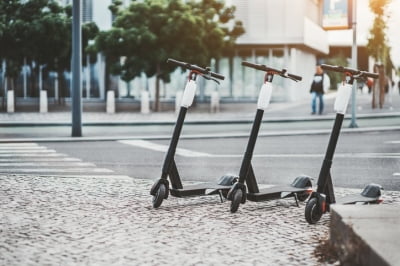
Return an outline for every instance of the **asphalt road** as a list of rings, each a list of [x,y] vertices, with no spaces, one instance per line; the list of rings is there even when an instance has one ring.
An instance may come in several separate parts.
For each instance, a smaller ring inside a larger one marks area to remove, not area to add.
[[[400,131],[387,131],[385,132],[353,133],[342,133],[339,139],[331,171],[335,187],[360,188],[371,182],[379,183],[387,190],[400,190]],[[276,136],[260,137],[257,141],[253,162],[253,167],[259,183],[270,184],[288,184],[299,174],[305,174],[317,178],[320,169],[329,138],[328,134],[316,135]],[[117,174],[148,179],[159,179],[162,165],[169,140],[142,141],[134,140],[121,142],[116,141],[82,142],[62,142],[42,143],[42,145],[73,157],[79,158],[86,162],[94,163],[99,167],[113,170]],[[183,139],[179,142],[177,154],[175,159],[181,176],[183,180],[198,181],[212,181],[227,173],[238,174],[242,158],[247,142],[247,138],[197,139]]]

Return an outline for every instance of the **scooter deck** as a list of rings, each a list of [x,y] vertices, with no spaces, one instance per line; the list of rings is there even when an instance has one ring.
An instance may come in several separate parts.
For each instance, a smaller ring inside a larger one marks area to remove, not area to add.
[[[360,194],[352,194],[337,199],[336,204],[344,204],[342,205],[350,204],[354,204],[359,202],[362,203],[377,203],[380,197],[367,197]]]
[[[268,188],[261,189],[258,193],[247,193],[247,198],[248,200],[257,202],[258,201],[263,201],[275,199],[283,198],[293,195],[291,194],[284,196],[286,197],[281,197],[281,193],[286,192],[293,193],[306,192],[308,188],[297,188],[293,186],[284,185],[282,186],[275,186]]]
[[[172,196],[179,197],[199,196],[200,195],[209,195],[218,194],[218,190],[220,191],[224,190],[229,191],[230,187],[232,186],[227,186],[210,183],[204,183],[200,184],[184,186],[182,189],[176,189],[172,188],[170,189],[170,193]],[[208,189],[213,189],[214,191],[210,193],[205,192]]]

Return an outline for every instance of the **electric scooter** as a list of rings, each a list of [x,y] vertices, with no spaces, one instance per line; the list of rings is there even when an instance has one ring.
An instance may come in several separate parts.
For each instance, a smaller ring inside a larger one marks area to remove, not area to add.
[[[296,81],[296,82],[302,80],[302,77],[288,73],[286,69],[279,70],[263,65],[246,62],[242,62],[242,65],[247,67],[266,72],[264,79],[264,83],[261,88],[258,99],[257,110],[253,123],[247,147],[244,155],[239,173],[239,179],[228,192],[227,199],[231,201],[230,211],[233,213],[237,211],[240,203],[244,204],[248,200],[256,202],[290,197],[294,197],[297,205],[299,207],[298,200],[305,201],[309,196],[312,191],[312,187],[311,178],[307,176],[300,176],[295,179],[291,185],[275,186],[263,189],[259,189],[255,176],[251,162],[256,142],[264,111],[268,106],[270,102],[273,87],[272,83],[274,75],[276,75]],[[244,183],[246,180],[246,186]]]
[[[330,170],[331,169],[332,161],[343,121],[350,97],[354,80],[364,79],[368,77],[376,79],[380,76],[375,73],[366,72],[340,66],[334,66],[322,64],[321,67],[326,70],[343,73],[345,77],[343,84],[339,87],[336,99],[334,105],[334,109],[336,112],[336,117],[330,137],[327,149],[318,178],[317,191],[313,192],[312,193],[306,205],[305,212],[305,218],[309,224],[314,224],[318,222],[324,213],[328,212],[330,209],[330,205],[336,203]],[[357,203],[372,204],[377,204],[382,202],[381,195],[382,186],[373,183],[366,186],[360,194],[349,195],[339,199],[337,203],[344,204],[353,204]]]
[[[224,76],[215,72],[211,72],[209,68],[204,68],[184,62],[179,61],[172,59],[168,59],[166,63],[174,64],[190,71],[187,83],[185,87],[178,116],[168,150],[163,164],[161,178],[155,182],[150,191],[150,193],[153,197],[153,207],[158,208],[162,203],[164,199],[167,199],[169,194],[176,197],[181,197],[198,196],[219,194],[222,202],[227,193],[235,181],[237,177],[228,175],[222,176],[216,184],[210,183],[205,183],[194,185],[190,185],[183,187],[181,180],[174,158],[177,146],[187,111],[192,104],[195,96],[196,86],[196,79],[198,75],[208,80],[213,80],[219,84],[218,80],[223,80]],[[172,187],[170,188],[168,177]]]

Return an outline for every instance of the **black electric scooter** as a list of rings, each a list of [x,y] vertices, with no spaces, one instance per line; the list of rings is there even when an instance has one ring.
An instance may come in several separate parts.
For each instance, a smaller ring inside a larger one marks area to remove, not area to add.
[[[343,85],[339,87],[337,96],[335,101],[334,108],[336,112],[336,116],[324,160],[319,174],[317,186],[317,191],[312,193],[306,205],[305,212],[305,218],[309,224],[314,224],[319,221],[323,214],[330,210],[330,205],[336,203],[330,170],[331,169],[332,161],[342,124],[350,97],[354,80],[363,79],[368,77],[376,79],[380,76],[375,73],[366,72],[354,69],[338,66],[326,65],[322,64],[321,67],[326,70],[344,73],[345,77]],[[380,185],[372,183],[365,187],[361,194],[350,195],[338,199],[337,203],[342,204],[349,204],[362,203],[367,204],[382,203],[381,194],[382,187]]]
[[[228,175],[222,176],[216,184],[210,183],[205,183],[194,185],[190,185],[183,187],[174,158],[177,146],[187,111],[191,105],[195,96],[196,84],[196,79],[198,75],[208,80],[212,80],[219,83],[217,79],[223,80],[224,76],[215,72],[211,72],[209,68],[202,68],[198,66],[168,58],[167,63],[173,64],[181,67],[190,70],[188,82],[187,83],[182,98],[180,109],[171,141],[163,164],[161,178],[155,182],[150,191],[150,193],[153,197],[153,207],[157,208],[162,204],[163,200],[168,198],[169,192],[172,196],[179,197],[199,196],[220,194],[221,202],[231,187],[232,184],[236,181],[236,177]],[[172,188],[169,187],[168,176],[171,183]],[[211,190],[210,193],[206,191]]]
[[[264,83],[261,88],[257,105],[257,110],[246,150],[244,155],[239,173],[239,179],[232,187],[228,193],[227,199],[231,201],[230,211],[233,213],[237,211],[240,203],[244,204],[248,200],[256,202],[290,197],[294,197],[298,206],[298,200],[305,201],[309,196],[312,191],[312,187],[311,178],[307,176],[300,176],[295,179],[292,184],[283,186],[275,186],[263,189],[259,189],[251,163],[256,142],[264,111],[268,107],[272,92],[272,82],[274,75],[278,75],[284,78],[288,78],[295,81],[300,81],[303,77],[287,73],[286,69],[279,70],[263,65],[255,64],[243,61],[241,65],[266,72],[264,79]],[[246,180],[247,188],[244,183]]]

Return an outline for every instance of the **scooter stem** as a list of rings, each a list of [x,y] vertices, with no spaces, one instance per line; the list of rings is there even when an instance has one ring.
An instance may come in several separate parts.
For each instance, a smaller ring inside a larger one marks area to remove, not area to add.
[[[177,120],[168,150],[168,151],[165,158],[162,170],[162,174],[161,178],[167,178],[170,171],[174,156],[175,156],[176,148],[178,144],[179,139],[183,125],[187,111],[188,108],[181,106]]]
[[[332,163],[333,158],[340,132],[342,124],[344,118],[344,114],[338,113],[337,112],[334,124],[330,137],[327,149],[323,163],[319,174],[317,192],[321,193],[325,193],[327,182],[328,184],[328,177]]]

